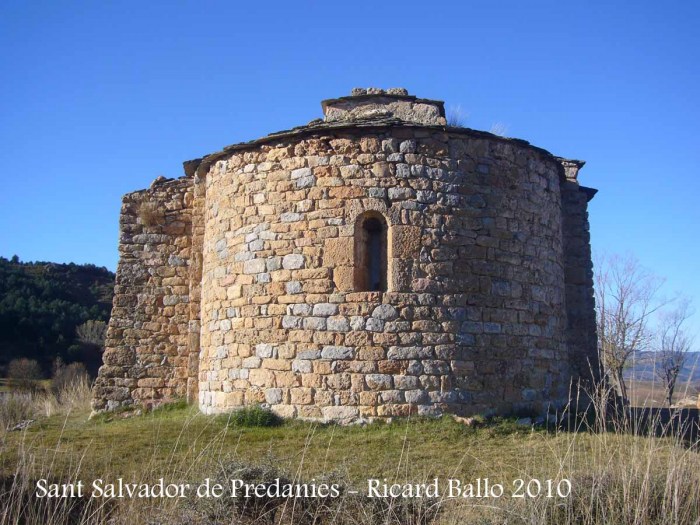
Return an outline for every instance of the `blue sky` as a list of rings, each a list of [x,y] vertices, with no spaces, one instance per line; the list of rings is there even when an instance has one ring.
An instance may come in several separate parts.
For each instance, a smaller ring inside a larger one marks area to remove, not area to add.
[[[489,130],[496,123],[507,126],[507,135],[522,138],[562,156],[587,160],[580,182],[600,190],[590,207],[593,245],[597,252],[634,253],[646,267],[667,278],[666,293],[682,290],[700,307],[698,227],[700,223],[700,149],[698,142],[700,61],[700,4],[692,1],[663,5],[659,2],[412,2],[203,2],[33,2],[6,0],[0,5],[0,163],[4,170],[0,204],[0,255],[28,260],[88,262],[116,269],[120,195],[149,185],[156,176],[180,177],[182,161],[321,117],[320,100],[348,94],[354,86],[405,87],[418,96],[445,100],[447,108],[460,106],[468,127]]]

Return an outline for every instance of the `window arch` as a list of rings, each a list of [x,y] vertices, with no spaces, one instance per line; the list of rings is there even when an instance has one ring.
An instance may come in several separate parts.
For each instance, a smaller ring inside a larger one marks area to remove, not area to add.
[[[388,227],[387,222],[381,214],[376,212],[368,212],[358,217],[355,230],[355,283],[357,291],[387,291],[388,278],[387,274],[388,258]]]

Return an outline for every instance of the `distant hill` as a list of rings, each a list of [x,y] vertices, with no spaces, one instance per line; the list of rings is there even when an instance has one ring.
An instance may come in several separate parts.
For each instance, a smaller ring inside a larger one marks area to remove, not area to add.
[[[0,257],[0,375],[4,374],[6,365],[11,359],[25,357],[38,360],[48,374],[55,358],[60,357],[66,362],[85,360],[83,354],[85,349],[76,338],[76,327],[88,320],[108,321],[110,315],[115,275],[106,268],[93,265],[61,264],[46,262],[20,262],[16,256],[10,260]],[[100,361],[92,356],[93,361]]]
[[[635,356],[631,367],[625,371],[625,378],[640,381],[652,381],[657,379],[654,368],[654,352],[641,352]],[[700,352],[688,352],[684,367],[679,375],[678,383],[700,383]]]

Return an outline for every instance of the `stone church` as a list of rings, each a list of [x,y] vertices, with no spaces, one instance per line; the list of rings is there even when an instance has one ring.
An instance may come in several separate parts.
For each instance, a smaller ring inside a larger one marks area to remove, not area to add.
[[[563,159],[523,141],[447,124],[442,102],[409,95],[405,89],[355,89],[350,96],[322,101],[324,118],[183,163],[185,175],[177,179],[157,178],[149,188],[125,195],[121,210],[117,281],[104,358],[94,390],[95,412],[136,405],[151,406],[184,397],[208,414],[261,403],[282,416],[344,422],[411,415],[540,412],[567,402],[571,381],[588,380],[597,366],[592,269],[586,204],[597,191],[578,184],[581,161]]]

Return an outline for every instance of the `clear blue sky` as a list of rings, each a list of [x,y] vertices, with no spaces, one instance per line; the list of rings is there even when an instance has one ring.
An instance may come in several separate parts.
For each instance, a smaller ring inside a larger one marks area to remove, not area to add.
[[[181,162],[217,150],[222,146],[302,124],[321,115],[319,100],[348,94],[353,86],[405,87],[415,95],[446,100],[446,107],[461,106],[468,127],[489,130],[496,122],[507,126],[507,135],[522,138],[562,156],[587,160],[580,181],[601,190],[590,206],[594,250],[636,254],[643,264],[667,279],[667,294],[679,289],[691,297],[699,309],[700,146],[699,139],[700,8],[697,2],[662,3],[658,2],[503,2],[240,2],[62,2],[5,0],[0,6],[0,163],[4,171],[0,202],[0,255],[28,260],[88,262],[116,269],[120,195],[146,186],[158,175],[181,176]]]

